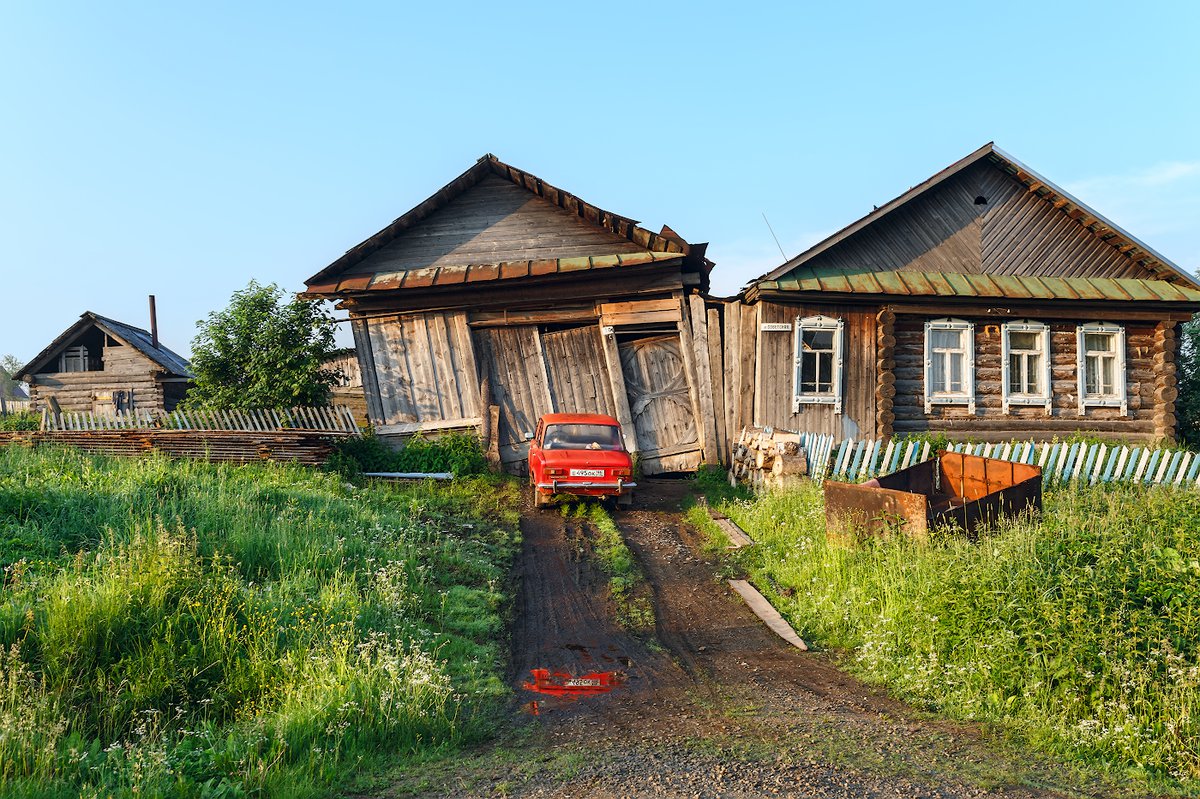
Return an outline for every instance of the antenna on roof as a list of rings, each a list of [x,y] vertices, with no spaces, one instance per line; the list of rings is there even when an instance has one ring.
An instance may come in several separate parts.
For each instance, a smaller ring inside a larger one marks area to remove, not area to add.
[[[771,225],[764,212],[762,212],[763,218],[781,254],[785,261],[788,259]]]

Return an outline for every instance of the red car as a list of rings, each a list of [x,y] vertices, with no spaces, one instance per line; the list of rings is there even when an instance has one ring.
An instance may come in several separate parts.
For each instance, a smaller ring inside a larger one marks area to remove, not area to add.
[[[549,505],[553,494],[564,493],[585,496],[615,496],[619,504],[631,506],[636,485],[632,480],[633,466],[631,457],[624,447],[621,427],[615,418],[606,415],[553,413],[541,416],[529,450],[529,471],[535,506],[540,508]]]

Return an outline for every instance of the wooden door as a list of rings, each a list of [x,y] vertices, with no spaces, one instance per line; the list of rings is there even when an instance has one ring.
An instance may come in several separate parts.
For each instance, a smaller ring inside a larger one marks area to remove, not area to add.
[[[642,471],[646,474],[695,470],[699,465],[702,455],[678,334],[649,337],[619,344],[621,364],[640,454]]]
[[[475,334],[480,355],[489,359],[491,386],[494,401],[500,408],[498,434],[500,460],[509,471],[524,471],[530,441],[540,415],[553,411],[539,332],[535,326],[479,329]]]
[[[616,416],[611,386],[603,354],[603,344],[599,328],[593,324],[589,326],[541,334],[554,410],[566,413],[596,413]]]

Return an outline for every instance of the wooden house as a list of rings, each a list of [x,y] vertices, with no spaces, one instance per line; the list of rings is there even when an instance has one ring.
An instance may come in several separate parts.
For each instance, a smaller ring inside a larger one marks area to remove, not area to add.
[[[171,412],[185,395],[193,379],[187,360],[159,343],[154,323],[151,332],[87,311],[24,367],[15,377],[27,383],[33,407],[72,412],[90,412],[108,414],[139,409]]]
[[[615,415],[624,425],[627,447],[638,454],[645,473],[693,469],[704,459],[715,463],[723,430],[714,423],[714,373],[708,356],[719,353],[719,336],[708,337],[709,322],[720,325],[695,292],[706,289],[709,267],[702,245],[689,244],[666,226],[657,234],[488,155],[436,193],[309,279],[305,296],[336,301],[351,317],[370,420],[380,436],[399,438],[423,431],[481,430],[507,469],[521,471],[537,418],[547,412],[600,412]]]
[[[928,432],[981,440],[1040,439],[1086,431],[1134,440],[1173,439],[1175,431],[1177,326],[1200,308],[1198,280],[1045,178],[988,144],[753,282],[725,311],[725,347],[733,369],[726,372],[729,430],[751,423],[852,438]]]

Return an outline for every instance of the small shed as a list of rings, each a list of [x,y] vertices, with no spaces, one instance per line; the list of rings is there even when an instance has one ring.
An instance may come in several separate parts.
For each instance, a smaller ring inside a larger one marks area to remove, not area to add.
[[[489,154],[434,194],[309,279],[305,296],[336,301],[351,317],[370,419],[378,435],[399,439],[421,432],[479,430],[507,469],[520,472],[538,416],[548,412],[601,413],[615,416],[624,427],[627,448],[638,455],[645,474],[692,470],[702,461],[719,461],[710,348],[719,356],[719,340],[708,339],[709,314],[697,293],[707,288],[710,263],[704,256],[706,244],[690,244],[667,226],[655,234],[632,219],[607,211]]]
[[[338,372],[338,381],[331,387],[331,400],[333,404],[349,408],[360,426],[368,425],[367,406],[363,388],[362,375],[355,348],[343,348],[335,351],[324,361],[324,368]]]
[[[187,360],[158,342],[157,334],[89,311],[38,354],[14,377],[29,384],[32,407],[36,410],[49,407],[52,398],[61,411],[107,414],[135,410],[173,411],[191,386],[194,377]]]

